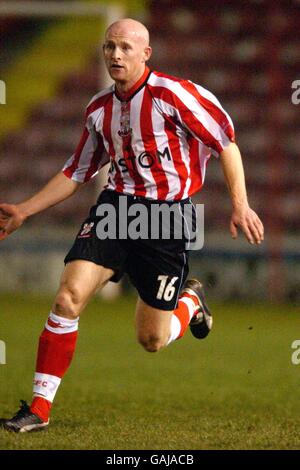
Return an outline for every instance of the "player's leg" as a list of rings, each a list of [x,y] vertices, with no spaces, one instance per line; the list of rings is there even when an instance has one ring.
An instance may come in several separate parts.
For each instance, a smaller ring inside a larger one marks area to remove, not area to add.
[[[96,264],[90,261],[82,260],[78,259],[71,262],[66,265],[61,278],[59,289],[54,301],[52,308],[52,312],[57,315],[71,320],[78,317],[85,307],[90,299],[98,289],[102,288],[114,274],[113,270]]]
[[[75,349],[78,331],[78,324],[79,316],[96,290],[104,286],[114,273],[111,269],[105,268],[92,262],[83,260],[75,260],[67,264],[62,275],[59,289],[54,302],[53,307],[46,322],[44,329],[39,339],[39,343],[34,380],[33,395],[33,400],[30,407],[24,401],[19,411],[11,420],[2,420],[2,426],[8,430],[18,432],[25,432],[45,429],[48,425],[51,406],[61,381],[71,363]]]
[[[155,352],[174,341],[181,338],[185,333],[189,325],[193,335],[199,339],[205,338],[209,332],[212,326],[212,317],[206,304],[203,289],[201,283],[194,279],[192,280],[187,280],[183,287],[179,296],[177,307],[173,310],[162,310],[151,306],[139,297],[136,308],[136,316],[135,320],[137,336],[139,342],[148,352]],[[154,299],[153,304],[156,304]]]
[[[85,260],[74,260],[66,265],[61,278],[60,286],[43,332],[40,336],[33,390],[34,398],[31,407],[31,411],[39,416],[44,422],[48,421],[50,408],[60,383],[72,360],[76,345],[78,330],[79,316],[95,292],[106,284],[113,274],[112,270]]]
[[[144,347],[144,349],[150,352],[156,352],[167,344],[170,336],[170,329],[171,319],[173,315],[173,311],[167,311],[152,307],[146,303],[139,297],[136,306],[135,323],[138,342]]]
[[[144,246],[141,250],[138,246],[134,253],[128,260],[127,271],[131,280],[139,294],[136,310],[136,327],[138,340],[147,351],[154,352],[176,340],[182,337],[189,326],[193,335],[200,339],[206,337],[212,327],[212,318],[206,304],[202,284],[197,280],[193,279],[187,280],[188,268],[185,252],[172,252],[160,251],[158,247],[154,250]]]
[[[60,286],[44,329],[40,337],[34,384],[34,399],[30,408],[24,403],[15,419],[2,421],[5,427],[17,432],[22,432],[46,428],[51,405],[61,380],[71,362],[75,348],[78,330],[78,322],[79,316],[90,299],[97,289],[103,287],[109,279],[117,281],[122,277],[124,263],[127,256],[126,250],[115,239],[99,238],[97,228],[100,218],[97,214],[97,204],[108,203],[117,204],[111,192],[105,191],[100,195],[96,205],[91,208],[88,218],[83,222],[74,243],[65,259],[66,266],[61,279]],[[13,421],[13,425],[8,426],[8,421]],[[24,425],[25,418],[28,425]]]

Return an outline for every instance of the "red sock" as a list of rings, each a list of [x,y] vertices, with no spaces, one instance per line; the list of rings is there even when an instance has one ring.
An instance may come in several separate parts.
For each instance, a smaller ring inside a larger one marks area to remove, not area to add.
[[[40,418],[43,422],[47,422],[48,421],[52,403],[45,399],[41,397],[34,397],[30,407],[31,412],[35,414],[40,417]]]
[[[184,293],[179,299],[178,303],[178,307],[174,310],[173,314],[176,318],[173,317],[171,323],[171,333],[168,344],[173,341],[182,337],[187,329],[191,319],[196,313],[196,307],[199,303],[197,297],[188,293]]]
[[[36,367],[36,371],[34,379],[34,397],[30,409],[44,421],[48,421],[51,405],[61,381],[71,362],[75,349],[78,331],[78,319],[72,320],[57,316],[51,312],[45,326],[45,328],[40,337],[38,351]]]

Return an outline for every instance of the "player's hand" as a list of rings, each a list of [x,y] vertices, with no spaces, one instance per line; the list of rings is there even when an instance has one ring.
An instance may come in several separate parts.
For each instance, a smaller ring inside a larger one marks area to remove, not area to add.
[[[243,232],[245,236],[249,243],[254,244],[260,244],[264,239],[264,228],[263,224],[257,214],[247,205],[240,208],[234,208],[232,214],[230,224],[230,230],[232,238],[236,239],[238,235],[238,228]]]
[[[6,238],[10,234],[17,229],[24,223],[25,217],[20,209],[17,205],[2,203],[0,206],[0,241]]]

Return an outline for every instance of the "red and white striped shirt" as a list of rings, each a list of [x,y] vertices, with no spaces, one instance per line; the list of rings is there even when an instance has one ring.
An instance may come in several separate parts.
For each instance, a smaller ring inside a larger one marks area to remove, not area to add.
[[[119,97],[115,84],[95,95],[87,107],[85,128],[75,153],[66,163],[63,169],[65,175],[79,182],[86,182],[96,175],[101,167],[110,162],[107,188],[122,193],[162,200],[178,200],[185,199],[201,189],[204,181],[207,162],[212,153],[216,156],[234,140],[234,131],[231,119],[211,92],[190,81],[180,79],[146,68],[145,72],[136,85],[125,95]]]

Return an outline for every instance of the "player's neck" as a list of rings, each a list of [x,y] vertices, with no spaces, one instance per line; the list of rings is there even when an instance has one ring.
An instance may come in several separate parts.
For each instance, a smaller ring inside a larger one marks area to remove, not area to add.
[[[142,84],[146,77],[149,71],[148,67],[146,66],[130,80],[128,81],[115,81],[115,84],[117,92],[120,97],[125,96],[123,97],[130,95],[137,88]]]

